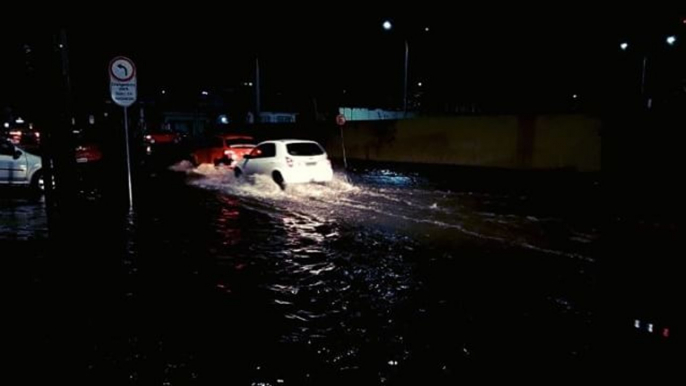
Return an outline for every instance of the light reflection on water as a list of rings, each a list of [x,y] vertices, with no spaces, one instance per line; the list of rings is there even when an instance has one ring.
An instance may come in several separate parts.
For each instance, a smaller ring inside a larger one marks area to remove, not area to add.
[[[258,177],[252,182],[236,181],[230,172],[201,168],[192,171],[191,185],[215,192],[223,200],[227,196],[243,216],[261,217],[258,236],[242,227],[240,241],[232,242],[231,257],[237,261],[254,260],[262,273],[261,284],[277,314],[283,318],[278,342],[303,349],[319,361],[340,371],[358,374],[369,366],[366,361],[377,363],[376,379],[392,379],[404,368],[424,365],[417,343],[426,338],[433,350],[444,350],[442,339],[451,340],[457,351],[439,367],[441,374],[450,374],[460,361],[484,352],[481,344],[466,333],[475,317],[467,299],[483,297],[493,302],[492,295],[473,294],[479,287],[493,285],[491,292],[520,275],[531,276],[519,268],[512,270],[513,277],[504,279],[500,274],[477,283],[472,281],[498,265],[485,267],[473,259],[515,259],[519,256],[546,256],[559,274],[573,277],[584,271],[576,266],[594,262],[594,256],[588,246],[596,238],[593,229],[576,229],[561,218],[508,211],[527,198],[520,195],[460,192],[425,188],[421,177],[384,170],[351,178],[339,172],[333,185],[294,185],[282,192],[268,177]],[[550,290],[558,295],[545,298],[558,309],[561,302],[575,310],[573,319],[585,324],[591,314],[573,299],[584,284],[576,284],[573,289],[557,288]],[[431,320],[438,317],[447,318],[447,326],[440,322],[434,331],[412,332],[416,320]],[[433,265],[436,260],[449,267],[439,274]],[[446,281],[456,280],[458,284],[442,292]],[[224,237],[234,231],[220,226],[218,230]],[[450,270],[463,270],[450,279]],[[576,346],[571,352],[584,351]],[[514,290],[506,299],[522,290]],[[425,280],[436,280],[440,285]]]
[[[236,181],[230,172],[203,165],[199,169],[177,168],[186,171],[188,187],[178,184],[155,184],[137,197],[141,210],[127,219],[124,249],[125,307],[114,311],[133,321],[123,344],[98,329],[91,366],[99,372],[120,371],[137,379],[159,367],[166,382],[190,385],[195,380],[248,378],[248,383],[328,384],[337,379],[344,383],[401,383],[405,374],[426,374],[427,379],[452,379],[466,360],[490,358],[495,353],[535,357],[537,352],[559,359],[586,350],[585,332],[591,317],[588,298],[597,233],[592,226],[574,225],[558,215],[520,209],[531,200],[518,194],[488,193],[431,188],[421,176],[386,170],[347,175],[338,173],[333,184],[290,186],[284,193],[267,177],[249,183]],[[35,218],[39,230],[41,206],[17,204],[17,209],[0,211],[1,219]],[[531,345],[526,336],[546,335],[548,344]],[[214,369],[210,377],[204,368]]]
[[[20,240],[43,239],[47,237],[48,233],[48,226],[44,199],[36,200],[21,198],[0,198],[0,240]]]

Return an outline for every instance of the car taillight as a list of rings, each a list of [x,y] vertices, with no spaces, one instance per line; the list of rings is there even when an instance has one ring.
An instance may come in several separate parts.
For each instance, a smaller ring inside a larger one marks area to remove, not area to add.
[[[289,167],[293,167],[293,165],[294,163],[292,158],[288,157],[286,157],[286,162]]]

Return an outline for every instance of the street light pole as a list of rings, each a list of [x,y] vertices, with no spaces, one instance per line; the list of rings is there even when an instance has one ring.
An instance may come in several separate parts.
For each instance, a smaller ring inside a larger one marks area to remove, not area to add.
[[[404,56],[404,64],[403,87],[403,115],[405,116],[407,112],[407,102],[408,80],[409,53],[409,44],[408,39],[409,38],[405,37],[404,42],[405,49]],[[393,30],[393,25],[390,20],[385,20],[382,24],[383,29],[387,31]]]
[[[408,80],[408,75],[409,53],[409,44],[407,38],[406,38],[404,43],[405,45],[404,71],[404,82],[403,105],[403,114],[406,115],[407,113],[407,102]]]
[[[645,82],[646,78],[647,58],[648,60],[647,54],[643,56],[642,65],[641,85],[641,96],[644,97],[645,95]]]
[[[261,107],[260,84],[260,76],[259,57],[256,57],[255,62],[255,85],[254,83],[255,89],[255,118],[254,123],[260,123]]]
[[[646,88],[647,68],[648,54],[647,49],[644,48],[644,52],[642,60],[641,76],[640,91],[640,97],[646,104],[647,109],[651,109],[652,105],[652,99],[646,96]],[[672,46],[676,45],[677,39],[675,35],[671,35],[666,37],[666,41],[667,45]],[[625,52],[630,47],[629,43],[625,41],[625,42],[620,43],[620,49]]]

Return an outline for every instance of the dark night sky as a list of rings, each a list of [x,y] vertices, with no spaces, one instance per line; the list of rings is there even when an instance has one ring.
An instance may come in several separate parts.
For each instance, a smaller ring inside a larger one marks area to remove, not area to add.
[[[404,36],[410,40],[410,84],[422,81],[425,89],[440,99],[505,105],[525,99],[533,102],[567,98],[573,94],[600,96],[610,74],[616,74],[615,67],[621,60],[618,44],[625,38],[652,48],[661,44],[658,38],[668,33],[680,34],[682,45],[678,48],[683,62],[686,24],[679,22],[684,13],[666,12],[658,14],[596,14],[566,11],[514,15],[508,12],[478,12],[438,9],[412,14],[388,14],[355,8],[345,12],[329,12],[319,17],[270,12],[270,17],[255,13],[194,11],[185,15],[142,17],[129,21],[124,29],[115,21],[92,22],[67,27],[70,49],[71,73],[76,101],[104,100],[107,96],[106,64],[115,55],[129,55],[138,65],[140,92],[143,97],[156,94],[163,88],[170,93],[194,94],[202,89],[216,90],[252,80],[255,54],[260,56],[264,98],[268,106],[278,104],[277,92],[282,94],[282,99],[305,100],[315,97],[338,104],[380,106],[397,106],[401,94]],[[22,76],[24,63],[23,44],[50,40],[54,29],[43,28],[2,31],[3,73],[12,74],[0,92],[0,105],[18,105],[16,99],[25,89]],[[390,16],[398,28],[389,33],[382,30],[381,21]],[[634,74],[639,58],[624,64],[627,73]]]

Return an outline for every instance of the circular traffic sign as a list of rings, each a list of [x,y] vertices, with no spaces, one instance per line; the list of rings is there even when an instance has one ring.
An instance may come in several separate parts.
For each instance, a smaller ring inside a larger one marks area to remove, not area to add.
[[[120,56],[121,57],[115,57],[110,63],[109,69],[110,73],[111,79],[120,82],[129,82],[135,77],[136,73],[136,68],[133,62],[128,58]]]
[[[336,116],[336,121],[337,125],[342,126],[346,123],[346,119],[344,115],[342,114],[340,114]]]

